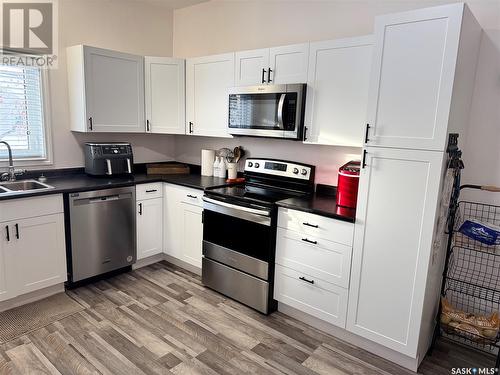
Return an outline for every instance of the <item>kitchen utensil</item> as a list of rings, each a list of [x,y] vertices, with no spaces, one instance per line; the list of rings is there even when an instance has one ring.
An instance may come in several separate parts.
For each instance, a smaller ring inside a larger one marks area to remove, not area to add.
[[[241,148],[238,146],[234,148],[233,152],[234,156],[234,160],[233,161],[234,163],[238,163],[241,157]]]

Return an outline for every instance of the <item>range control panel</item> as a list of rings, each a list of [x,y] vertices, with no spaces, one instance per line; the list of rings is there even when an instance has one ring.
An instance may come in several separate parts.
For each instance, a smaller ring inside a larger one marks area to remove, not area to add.
[[[294,162],[283,161],[268,159],[256,159],[250,158],[246,160],[245,168],[245,172],[258,172],[258,173],[304,180],[310,180],[312,171],[310,166],[305,165]]]

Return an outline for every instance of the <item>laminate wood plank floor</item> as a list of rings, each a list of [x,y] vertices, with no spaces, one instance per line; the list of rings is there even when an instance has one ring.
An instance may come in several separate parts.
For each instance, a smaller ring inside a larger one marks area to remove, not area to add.
[[[198,276],[162,261],[153,265],[70,291],[67,293],[84,306],[85,310],[0,346],[0,374],[240,374],[304,374],[311,375],[372,374],[381,375],[413,373],[372,354],[346,343],[279,312],[267,317],[202,286]],[[422,374],[450,374],[450,367],[491,366],[494,359],[442,341],[432,356],[426,358],[418,371]]]

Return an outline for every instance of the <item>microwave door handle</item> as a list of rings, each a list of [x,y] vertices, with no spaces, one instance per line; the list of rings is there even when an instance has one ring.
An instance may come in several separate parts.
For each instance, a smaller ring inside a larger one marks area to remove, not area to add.
[[[286,98],[286,94],[284,93],[283,93],[280,98],[279,100],[277,112],[278,126],[280,129],[284,130],[283,117],[283,111],[284,103]]]

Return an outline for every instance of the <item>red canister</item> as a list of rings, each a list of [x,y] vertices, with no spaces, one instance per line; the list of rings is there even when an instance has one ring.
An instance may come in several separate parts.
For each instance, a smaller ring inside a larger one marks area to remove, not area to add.
[[[353,208],[356,208],[358,191],[360,170],[360,161],[350,161],[344,165],[339,168],[338,179],[338,183],[336,201],[338,206]]]

